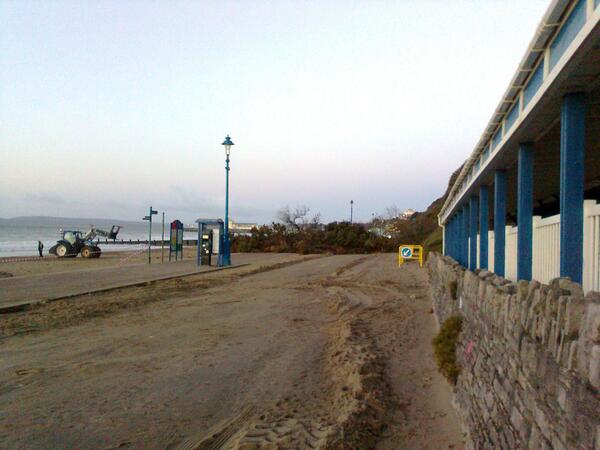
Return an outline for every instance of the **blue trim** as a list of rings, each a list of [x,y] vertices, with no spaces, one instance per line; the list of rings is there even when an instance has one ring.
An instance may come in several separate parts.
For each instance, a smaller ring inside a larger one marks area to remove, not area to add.
[[[523,107],[525,108],[541,86],[543,82],[543,78],[544,62],[542,61],[538,66],[529,80],[523,91]]]
[[[587,0],[579,0],[564,23],[550,47],[550,57],[549,66],[551,70],[560,59],[576,36],[583,27],[586,21],[586,6]]]
[[[560,183],[560,277],[570,277],[573,282],[582,283],[583,261],[583,215],[584,181],[585,141],[585,95],[580,93],[566,95],[563,99],[561,115]]]
[[[479,267],[482,269],[488,269],[488,237],[489,225],[488,221],[489,209],[489,194],[487,186],[480,186],[479,205],[479,222],[480,234],[479,257],[480,262]]]
[[[506,172],[497,170],[495,173],[494,186],[494,272],[500,276],[505,276],[505,237],[506,215]]]
[[[506,117],[505,128],[505,132],[508,132],[512,127],[516,121],[519,116],[519,109],[520,111],[518,96],[512,108],[509,112]]]
[[[469,226],[470,234],[470,238],[471,246],[470,244],[469,265],[469,269],[473,271],[477,269],[477,244],[478,222],[478,199],[475,195],[470,198],[470,205],[469,209],[470,213],[470,222]]]
[[[530,281],[532,278],[532,247],[533,191],[533,143],[523,143],[519,145],[518,160],[517,199],[517,217],[518,229],[517,262],[517,279]]]

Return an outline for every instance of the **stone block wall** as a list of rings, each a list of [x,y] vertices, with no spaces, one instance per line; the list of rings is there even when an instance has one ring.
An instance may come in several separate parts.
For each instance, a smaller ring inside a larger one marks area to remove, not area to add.
[[[450,258],[432,252],[427,260],[435,312],[440,322],[454,314],[462,315],[463,323],[457,354],[461,370],[455,389],[455,398],[463,424],[468,431],[470,448],[592,449],[600,450],[600,293],[583,294],[581,286],[566,279],[555,279],[548,285],[522,281],[516,284],[487,271],[468,271]]]

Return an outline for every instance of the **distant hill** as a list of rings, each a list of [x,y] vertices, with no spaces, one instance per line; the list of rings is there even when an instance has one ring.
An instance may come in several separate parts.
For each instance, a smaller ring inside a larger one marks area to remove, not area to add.
[[[449,180],[447,188],[444,194],[432,202],[425,211],[413,213],[409,219],[402,218],[392,219],[385,222],[400,235],[404,243],[421,243],[424,247],[425,253],[442,250],[442,230],[438,223],[438,216],[450,190],[462,168],[462,166],[453,172]]]
[[[442,229],[438,224],[438,216],[444,203],[445,203],[451,188],[454,184],[463,166],[462,165],[454,171],[450,178],[444,195],[432,202],[425,212],[421,213],[423,218],[422,220],[431,224],[431,229],[423,241],[424,249],[426,254],[430,251],[434,251],[441,252],[443,239],[442,233]]]

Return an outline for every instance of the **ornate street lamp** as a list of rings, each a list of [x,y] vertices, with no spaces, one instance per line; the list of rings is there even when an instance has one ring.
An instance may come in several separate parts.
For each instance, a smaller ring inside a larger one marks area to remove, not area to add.
[[[226,155],[226,187],[225,210],[224,228],[222,260],[222,265],[227,266],[231,265],[231,255],[229,235],[229,188],[230,154],[231,148],[234,144],[228,134],[222,144],[224,146]]]

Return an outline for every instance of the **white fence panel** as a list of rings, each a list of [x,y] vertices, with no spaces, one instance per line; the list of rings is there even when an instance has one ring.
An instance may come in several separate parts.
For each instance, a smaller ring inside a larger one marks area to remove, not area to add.
[[[480,262],[480,234],[477,234],[477,242],[476,263],[477,261],[476,267],[479,268],[481,267]]]
[[[494,253],[495,243],[494,232],[495,231],[491,230],[488,233],[488,270],[492,271],[493,273],[494,269]]]
[[[585,292],[592,291],[600,291],[600,205],[594,200],[584,200],[584,252],[583,256],[584,260],[583,282]]]
[[[560,214],[543,219],[538,216],[533,217],[532,244],[532,274],[534,279],[542,283],[548,283],[553,279],[560,276]],[[600,204],[593,200],[584,200],[583,277],[583,287],[585,292],[592,291],[600,291]],[[505,277],[512,281],[517,281],[517,261],[518,227],[506,226],[505,249]],[[490,271],[494,271],[494,249],[495,237],[492,229],[488,233],[488,267]],[[477,238],[477,267],[480,267],[480,237],[478,233]],[[469,238],[468,251],[468,260],[470,257],[470,247],[471,243]]]
[[[512,281],[517,281],[517,249],[518,231],[518,227],[506,226],[505,256],[505,278]]]
[[[546,284],[553,279],[558,277],[560,273],[560,214],[543,219],[539,216],[533,217],[533,238],[532,247],[533,251],[532,260],[532,271],[533,279]]]
[[[466,268],[469,268],[470,266],[470,256],[471,240],[470,235],[467,239],[468,243],[467,247],[466,264]]]

